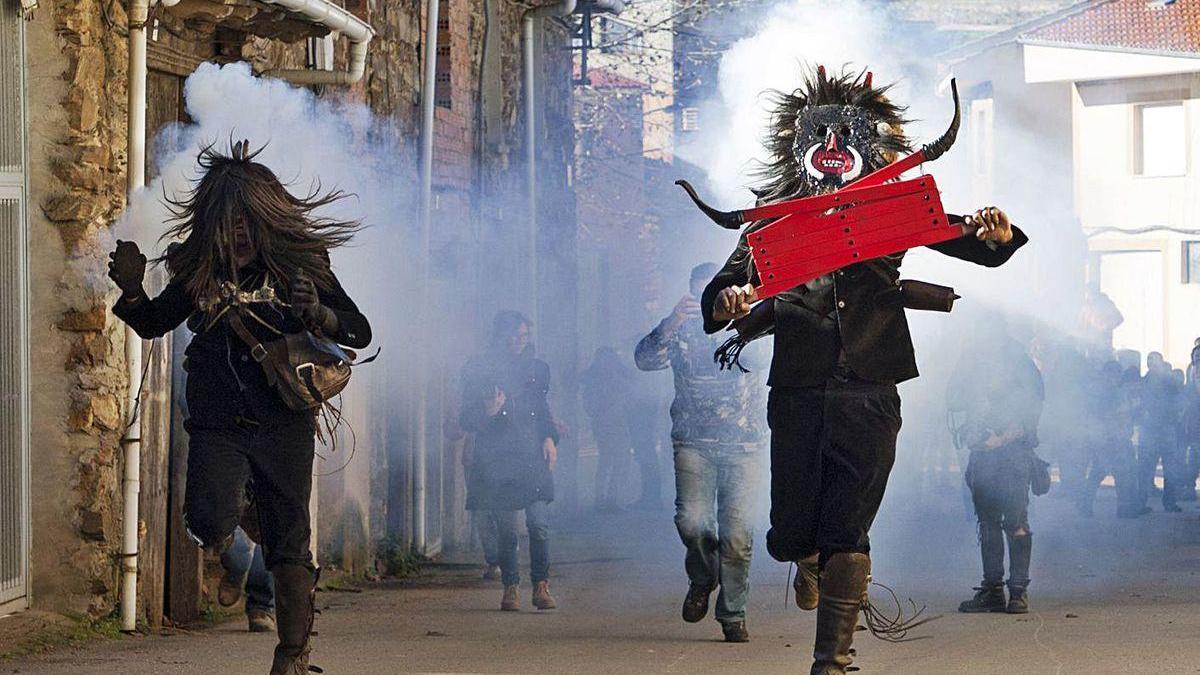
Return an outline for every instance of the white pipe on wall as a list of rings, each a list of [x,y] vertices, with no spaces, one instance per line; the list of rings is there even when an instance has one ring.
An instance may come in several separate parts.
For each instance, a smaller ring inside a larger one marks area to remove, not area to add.
[[[528,236],[529,257],[530,291],[532,295],[529,311],[530,319],[535,327],[539,325],[537,294],[538,284],[538,254],[537,249],[538,229],[537,168],[537,106],[535,44],[535,22],[545,17],[563,17],[573,13],[577,4],[576,0],[559,0],[552,3],[529,8],[523,14],[523,61],[526,117],[526,158],[528,214]]]
[[[122,631],[136,631],[137,614],[137,581],[138,573],[141,418],[138,400],[142,375],[142,341],[132,329],[125,327],[125,350],[128,387],[126,407],[129,417],[121,443],[124,452],[123,489],[123,531],[121,549],[122,584],[120,614]],[[127,197],[144,186],[145,166],[147,48],[146,29],[150,0],[131,0],[129,10],[128,110]]]
[[[303,15],[324,26],[345,36],[350,41],[347,70],[343,71],[334,71],[299,69],[279,69],[267,71],[266,75],[279,78],[298,85],[349,85],[357,82],[364,76],[369,43],[376,33],[371,26],[347,10],[326,0],[264,0],[270,3]]]
[[[430,255],[432,208],[433,160],[438,32],[440,0],[427,0],[426,11],[424,66],[421,105],[422,116],[420,166],[421,189],[420,202],[420,237],[418,255],[418,283],[426,284],[429,276],[426,272]],[[428,431],[427,426],[429,377],[423,360],[417,360],[418,396],[414,422],[414,436],[412,445],[413,499],[413,548],[418,553],[425,554],[427,542],[426,520]],[[423,332],[419,338],[424,348],[431,343],[428,333],[423,330],[426,325],[424,303],[418,303],[418,315],[415,325]]]

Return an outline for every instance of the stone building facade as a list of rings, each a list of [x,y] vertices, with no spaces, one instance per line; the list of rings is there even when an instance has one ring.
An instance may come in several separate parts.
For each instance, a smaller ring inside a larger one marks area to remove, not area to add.
[[[42,609],[95,616],[111,612],[117,598],[121,520],[121,438],[126,420],[123,328],[106,310],[115,296],[104,273],[112,226],[124,209],[127,159],[127,15],[123,0],[43,0],[23,24],[26,107],[29,286],[31,529],[29,604]],[[450,486],[436,505],[440,544],[447,547],[465,539],[457,470],[462,439],[442,431],[453,412],[453,373],[494,304],[478,302],[487,292],[500,293],[509,304],[561,303],[574,285],[533,297],[514,279],[532,252],[515,248],[506,266],[481,269],[491,240],[522,221],[515,208],[492,208],[492,198],[509,200],[523,188],[512,176],[523,142],[520,24],[524,5],[511,0],[441,0],[439,32],[439,96],[435,128],[435,219],[441,224],[430,246],[435,255],[460,261],[457,268],[434,281],[434,294],[452,308],[444,319],[460,338],[440,347],[429,361],[439,403],[429,409],[439,485]],[[266,2],[255,0],[184,0],[171,7],[156,6],[151,14],[148,137],[165,123],[188,120],[182,97],[182,81],[200,62],[249,60],[257,73],[272,67],[305,67],[305,39],[327,32]],[[180,622],[196,617],[203,563],[198,554],[180,555],[186,540],[178,521],[180,440],[176,346],[165,340],[150,349],[143,407],[141,599],[144,617],[154,626],[165,614]],[[389,384],[363,375],[360,396],[347,402],[370,433],[351,470],[320,479],[317,551],[327,562],[358,572],[373,569],[377,541],[411,536],[411,477],[404,476],[412,419],[371,405],[372,392]],[[365,78],[347,91],[325,86],[322,95],[356,98],[415,146],[419,134],[425,2],[346,0],[345,6],[375,27]],[[572,94],[566,30],[549,20],[539,42],[544,190],[554,226],[546,228],[540,250],[574,250],[574,210],[557,193],[568,190]],[[575,359],[571,323],[541,338],[570,392]],[[397,180],[417,184],[416,154],[397,157]],[[334,61],[343,62],[343,46],[335,42]],[[484,271],[502,278],[488,284]]]

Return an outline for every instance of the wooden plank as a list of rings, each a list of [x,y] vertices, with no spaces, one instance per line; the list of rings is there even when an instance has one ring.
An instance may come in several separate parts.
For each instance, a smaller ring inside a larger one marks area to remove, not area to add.
[[[142,397],[141,444],[141,486],[139,498],[139,512],[142,534],[139,546],[139,597],[141,613],[151,630],[161,627],[163,618],[167,528],[168,469],[170,445],[171,393],[170,351],[172,339],[169,335],[154,342],[145,342],[143,348],[146,355],[146,382]]]
[[[200,619],[203,575],[203,558],[201,549],[187,533],[183,521],[183,498],[186,487],[186,471],[188,451],[188,436],[183,424],[185,418],[184,393],[183,351],[191,337],[186,328],[179,328],[175,333],[173,343],[173,374],[172,419],[170,443],[166,580],[166,614],[175,625],[188,624]]]

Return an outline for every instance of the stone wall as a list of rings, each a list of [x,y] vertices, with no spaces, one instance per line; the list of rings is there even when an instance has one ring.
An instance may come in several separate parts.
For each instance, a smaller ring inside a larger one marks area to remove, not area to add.
[[[117,574],[112,556],[120,546],[119,443],[124,415],[123,330],[107,315],[108,285],[104,270],[107,229],[123,208],[126,162],[126,16],[120,0],[53,0],[42,3],[35,20],[27,23],[29,100],[31,305],[32,379],[33,600],[40,607],[64,611],[100,613],[111,609]]]

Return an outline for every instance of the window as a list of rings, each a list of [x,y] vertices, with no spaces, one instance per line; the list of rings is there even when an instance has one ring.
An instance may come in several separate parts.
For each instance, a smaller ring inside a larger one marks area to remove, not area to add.
[[[985,178],[990,178],[993,161],[993,117],[994,111],[993,98],[973,100],[970,104],[970,130],[972,139],[973,163],[974,175]]]
[[[1200,284],[1200,241],[1183,241],[1182,246],[1182,283],[1189,284]]]
[[[1173,104],[1137,106],[1135,114],[1135,173],[1146,177],[1182,176],[1187,173],[1187,140],[1185,111],[1182,102]]]
[[[695,107],[686,107],[681,110],[681,130],[689,132],[699,131],[699,109]]]

